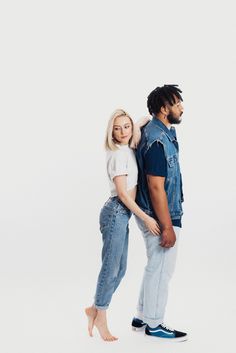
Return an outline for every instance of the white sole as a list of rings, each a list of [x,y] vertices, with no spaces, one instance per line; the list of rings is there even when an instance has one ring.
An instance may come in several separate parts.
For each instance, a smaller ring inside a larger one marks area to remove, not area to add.
[[[156,340],[154,341],[163,342],[172,342],[174,343],[187,341],[188,339],[188,335],[184,336],[185,337],[169,338],[165,338],[154,336],[147,335],[145,332],[145,337],[147,337],[147,339]]]
[[[145,330],[146,325],[144,326],[139,328],[132,326],[132,330],[137,332],[141,332]]]

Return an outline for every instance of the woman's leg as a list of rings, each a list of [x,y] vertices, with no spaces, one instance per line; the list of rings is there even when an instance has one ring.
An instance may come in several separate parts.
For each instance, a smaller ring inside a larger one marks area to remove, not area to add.
[[[117,337],[113,336],[110,332],[108,328],[106,313],[106,310],[102,310],[96,309],[94,305],[85,309],[85,312],[88,318],[88,328],[89,334],[92,338],[93,334],[93,329],[94,325],[96,326],[102,338],[106,341],[113,341],[118,339]]]
[[[97,315],[97,310],[94,306],[93,304],[92,306],[85,309],[85,312],[87,316],[88,320],[88,330],[89,334],[92,338],[93,335],[93,332],[94,322]]]
[[[123,251],[122,256],[120,262],[120,266],[118,274],[116,280],[114,288],[114,292],[115,292],[119,285],[126,272],[127,266],[128,249],[129,235],[129,227],[127,223],[126,236]]]
[[[94,324],[98,330],[103,340],[108,341],[113,341],[118,339],[118,338],[112,335],[108,328],[107,319],[107,315],[106,317],[107,310],[103,310],[97,309],[97,314],[95,320],[94,319]]]
[[[106,340],[110,341],[117,340],[117,338],[111,335],[108,329],[107,324],[106,314],[106,310],[98,310],[93,306],[89,312],[90,313],[89,326],[89,330],[92,333],[92,329],[94,325],[99,329],[100,335],[102,331],[102,337]],[[125,274],[127,266],[128,245],[129,231],[128,224],[127,226],[126,237],[124,245],[123,251],[120,262],[120,266],[119,270],[114,287],[114,293],[121,281]],[[93,335],[91,334],[90,334],[91,337]],[[96,314],[97,311],[97,316]]]
[[[106,310],[109,306],[113,294],[115,290],[120,282],[121,278],[120,277],[124,275],[124,270],[123,266],[126,267],[127,248],[128,244],[127,237],[128,236],[127,229],[129,218],[128,216],[121,213],[116,213],[112,218],[109,224],[105,228],[101,228],[103,235],[102,266],[98,278],[97,287],[95,297],[95,306],[97,309]]]
[[[101,336],[105,340],[112,341],[118,339],[110,333],[107,324],[106,311],[110,303],[113,294],[125,273],[127,252],[128,243],[127,238],[128,235],[127,228],[130,215],[119,212],[119,210],[114,209],[107,212],[103,209],[102,216],[100,219],[101,230],[103,238],[102,261],[102,266],[99,274],[95,298],[95,302],[94,306],[86,309],[89,322],[89,332],[92,336],[92,329],[94,324],[96,326]]]

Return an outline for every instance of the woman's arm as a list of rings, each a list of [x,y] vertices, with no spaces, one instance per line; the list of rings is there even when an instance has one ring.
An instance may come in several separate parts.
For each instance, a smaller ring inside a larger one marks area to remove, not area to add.
[[[132,198],[127,191],[127,186],[126,181],[127,177],[124,175],[119,175],[121,176],[116,176],[113,180],[116,188],[117,194],[119,198],[124,204],[128,209],[141,219],[142,219],[149,230],[152,234],[159,235],[160,233],[160,229],[158,224],[155,219],[146,214],[145,212],[141,210],[141,209]]]
[[[143,117],[136,122],[133,127],[133,133],[132,138],[130,143],[130,147],[134,149],[136,149],[140,140],[141,136],[141,128],[145,125],[150,121],[150,118],[148,117]]]

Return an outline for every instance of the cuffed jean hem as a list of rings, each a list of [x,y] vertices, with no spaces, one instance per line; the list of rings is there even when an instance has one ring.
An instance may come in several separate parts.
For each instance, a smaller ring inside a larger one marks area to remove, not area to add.
[[[109,306],[110,305],[104,306],[99,306],[95,304],[94,303],[94,307],[99,310],[107,310]]]
[[[143,320],[142,318],[143,322],[144,322],[150,326],[151,328],[155,328],[156,327],[162,323],[163,323],[163,319],[155,320],[157,319],[151,319],[143,316]]]
[[[161,319],[151,319],[144,316],[143,315],[143,308],[138,306],[137,307],[137,314],[139,319],[140,319],[151,327],[153,328],[158,326],[159,324],[163,323],[164,319],[165,318]]]
[[[137,309],[135,317],[141,320],[143,320],[143,315],[142,311],[138,310]]]

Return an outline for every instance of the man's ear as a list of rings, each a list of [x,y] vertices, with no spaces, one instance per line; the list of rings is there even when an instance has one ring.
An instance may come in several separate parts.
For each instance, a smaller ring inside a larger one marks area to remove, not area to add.
[[[162,114],[166,116],[167,115],[169,114],[169,110],[167,106],[162,106],[160,110]]]

